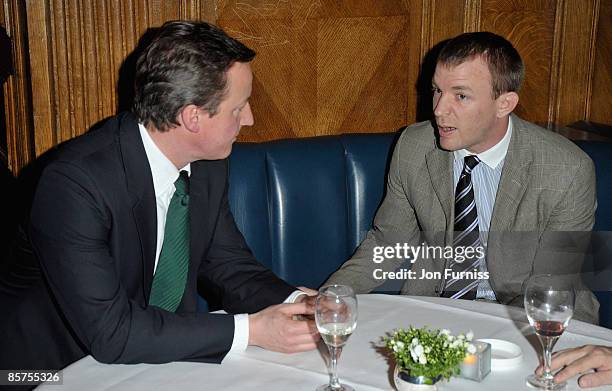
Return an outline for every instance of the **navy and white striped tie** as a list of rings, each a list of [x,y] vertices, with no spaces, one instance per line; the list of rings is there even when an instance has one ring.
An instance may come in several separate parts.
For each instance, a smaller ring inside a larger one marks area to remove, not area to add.
[[[455,249],[459,247],[468,248],[475,248],[480,243],[479,234],[478,217],[471,175],[472,171],[481,161],[478,157],[472,155],[464,158],[464,166],[456,187],[455,198],[455,217],[454,226],[455,236],[453,242]],[[468,299],[475,299],[479,280],[470,278],[452,278],[445,281],[444,297]],[[474,257],[465,257],[464,262],[452,262],[451,266],[454,275],[459,275],[457,273],[478,271],[480,264],[480,260],[476,254]]]

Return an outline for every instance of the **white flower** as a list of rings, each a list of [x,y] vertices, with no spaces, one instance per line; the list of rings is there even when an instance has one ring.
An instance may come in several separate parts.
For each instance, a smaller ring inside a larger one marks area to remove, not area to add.
[[[474,337],[474,333],[470,330],[466,335],[466,339],[469,341],[471,341]]]
[[[419,355],[419,363],[423,365],[427,364],[427,359],[425,355],[421,355],[420,357]]]
[[[461,334],[457,337],[460,341],[461,340],[465,339],[465,336],[462,334]]]
[[[417,346],[419,343],[418,337],[417,339],[416,337],[412,339],[411,344],[413,346]]]
[[[403,350],[405,346],[404,342],[400,341],[397,341],[396,346],[399,348],[397,349]]]
[[[419,356],[423,355],[424,351],[424,349],[422,345],[417,345],[414,349],[415,354]]]
[[[410,352],[412,359],[415,362],[417,362],[419,358],[413,350],[411,348]]]
[[[468,353],[473,354],[477,353],[476,352],[476,348],[475,345],[471,344],[469,344],[467,348]]]
[[[446,329],[442,329],[440,332],[440,334],[443,334],[449,336],[450,334],[450,330]]]

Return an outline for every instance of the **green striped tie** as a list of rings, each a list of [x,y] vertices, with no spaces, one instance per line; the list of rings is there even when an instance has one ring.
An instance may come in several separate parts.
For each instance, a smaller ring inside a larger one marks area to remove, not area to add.
[[[190,242],[189,227],[189,178],[186,171],[181,171],[179,177],[174,184],[176,189],[169,206],[167,214],[163,244],[152,285],[149,303],[168,311],[174,312],[180,304],[186,284],[189,259],[189,246]]]

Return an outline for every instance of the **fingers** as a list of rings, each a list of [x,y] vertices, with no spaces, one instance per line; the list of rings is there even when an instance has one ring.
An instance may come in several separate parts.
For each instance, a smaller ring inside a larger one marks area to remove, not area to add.
[[[561,383],[577,375],[584,373],[578,380],[580,387],[585,388],[595,387],[606,384],[612,384],[612,348],[600,346],[587,345],[578,348],[566,349],[555,354],[552,359],[551,368],[553,372],[563,367],[554,377],[555,383]],[[542,365],[535,370],[539,376],[542,372]],[[596,370],[592,373],[585,373],[593,370]]]
[[[551,371],[553,372],[589,354],[589,353],[592,348],[589,344],[578,348],[574,348],[562,350],[553,354],[551,364]],[[543,366],[542,364],[537,367],[535,373],[540,376],[543,372]],[[567,377],[568,378],[572,376],[577,373],[573,373],[573,374]],[[562,378],[566,379],[565,374]]]
[[[582,388],[588,388],[612,384],[612,371],[604,371],[602,372],[595,372],[581,376],[578,381],[579,386]]]
[[[551,365],[551,370],[556,372],[556,370],[572,363],[587,355],[591,352],[593,347],[588,345],[577,348],[567,349],[558,352],[553,355]]]
[[[249,323],[250,327],[249,336],[249,344],[259,346],[269,350],[287,353],[292,353],[315,349],[320,338],[314,321],[294,320],[292,318],[298,314],[308,313],[308,305],[305,303],[296,303],[292,304],[282,304],[269,307],[255,314],[249,316]]]
[[[285,304],[281,304],[277,306],[282,313],[288,316],[299,315],[308,314],[306,315],[314,314],[314,304],[309,300],[307,299],[300,302]]]
[[[568,365],[554,377],[555,382],[562,382],[578,374],[587,372],[595,368],[596,372],[581,376],[579,380],[579,384],[584,387],[593,387],[597,385],[612,383],[612,349],[599,346],[585,346],[570,352],[564,352],[555,358],[568,363]],[[571,361],[571,357],[576,357],[581,354],[576,360]]]
[[[318,291],[306,287],[300,286],[297,288],[301,291],[305,292],[307,295],[312,296],[316,296],[318,293]]]
[[[287,353],[292,353],[306,351],[315,349],[320,336],[313,321],[303,321],[287,320],[280,325],[281,331],[279,334],[278,342],[280,347],[279,351]]]

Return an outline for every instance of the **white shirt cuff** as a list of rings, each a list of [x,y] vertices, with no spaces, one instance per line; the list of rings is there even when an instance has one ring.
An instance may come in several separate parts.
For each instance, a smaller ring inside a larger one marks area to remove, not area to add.
[[[249,336],[249,321],[248,314],[236,314],[234,317],[234,336],[231,348],[230,349],[222,361],[222,362],[238,353],[245,351],[248,346]],[[306,294],[298,289],[289,295],[285,300],[284,303],[292,303],[300,296]]]
[[[249,323],[248,314],[235,314],[234,317],[234,336],[231,348],[230,349],[222,361],[223,362],[229,358],[229,359],[237,353],[244,352],[248,346],[249,336]]]
[[[299,296],[306,295],[306,293],[302,291],[298,290],[297,290],[293,292],[285,299],[284,303],[294,303],[295,301]]]

